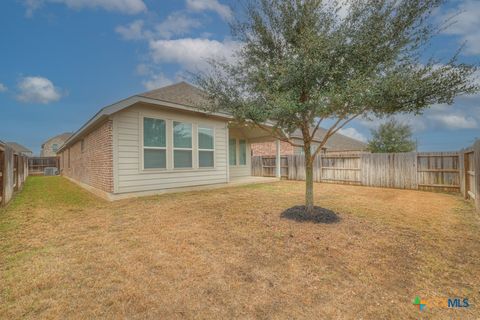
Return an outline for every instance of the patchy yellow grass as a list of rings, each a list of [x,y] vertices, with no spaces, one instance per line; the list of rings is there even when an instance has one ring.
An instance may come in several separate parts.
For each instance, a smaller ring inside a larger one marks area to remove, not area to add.
[[[206,319],[254,318],[263,319],[337,319],[444,318],[475,319],[479,313],[480,253],[480,230],[478,218],[471,205],[455,195],[325,184],[316,184],[316,204],[338,212],[341,219],[338,223],[320,224],[280,219],[281,211],[303,202],[303,183],[290,181],[200,192],[172,194],[110,203],[100,200],[60,177],[33,177],[28,180],[24,189],[7,208],[0,211],[0,318],[95,318],[164,319],[173,318]],[[472,307],[462,310],[429,308],[421,313],[410,302],[417,295],[424,298],[445,297],[467,297]]]

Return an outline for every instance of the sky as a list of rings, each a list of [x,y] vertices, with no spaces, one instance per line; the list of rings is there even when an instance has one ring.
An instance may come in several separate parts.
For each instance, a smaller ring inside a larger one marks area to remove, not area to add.
[[[3,0],[0,6],[0,141],[17,141],[38,154],[42,143],[51,137],[64,132],[75,132],[101,108],[132,95],[187,79],[189,73],[208,68],[204,59],[215,56],[230,58],[239,43],[232,40],[228,23],[239,10],[236,1],[218,0]],[[458,97],[453,105],[434,105],[421,116],[398,116],[397,121],[411,125],[420,151],[456,150],[471,145],[480,135],[480,94]],[[480,64],[480,0],[449,0],[446,5],[436,11],[433,18],[441,22],[454,15],[457,22],[446,29],[434,39],[426,54],[447,60],[463,43],[465,48],[459,58],[462,62]],[[366,141],[369,139],[371,130],[376,128],[383,120],[359,119],[343,130],[343,134]]]

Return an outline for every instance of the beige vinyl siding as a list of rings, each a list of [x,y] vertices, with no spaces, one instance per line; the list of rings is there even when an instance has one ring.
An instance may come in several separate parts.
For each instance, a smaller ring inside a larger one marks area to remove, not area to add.
[[[240,131],[240,130],[231,129],[230,131],[229,138],[231,139],[235,138],[237,141],[237,152],[236,150],[237,161],[235,166],[231,165],[229,166],[229,170],[230,178],[241,177],[251,176],[251,145],[248,140],[244,138]],[[238,140],[246,140],[246,165],[239,165],[240,155],[239,143]],[[227,153],[228,151],[228,141],[227,143]]]
[[[227,161],[226,122],[202,115],[198,115],[176,111],[162,110],[145,105],[135,105],[114,115],[115,130],[116,136],[114,149],[115,155],[114,162],[115,178],[115,193],[121,193],[150,191],[225,183],[227,182]],[[166,120],[167,142],[167,169],[143,169],[143,117],[148,117]],[[192,123],[193,168],[183,169],[173,169],[173,138],[172,125],[173,121]],[[214,129],[214,141],[215,147],[214,160],[215,168],[198,168],[197,139],[197,127],[199,126],[208,126]]]

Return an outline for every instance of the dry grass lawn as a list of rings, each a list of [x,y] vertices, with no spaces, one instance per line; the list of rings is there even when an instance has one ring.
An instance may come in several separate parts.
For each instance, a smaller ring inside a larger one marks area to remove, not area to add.
[[[28,180],[25,188],[6,209],[0,209],[0,319],[32,318],[183,319],[403,319],[431,318],[438,319],[476,319],[480,314],[480,230],[478,216],[469,203],[454,195],[326,184],[316,184],[316,203],[339,213],[340,221],[332,224],[293,221],[279,217],[282,211],[303,201],[303,183],[290,181],[198,192],[173,194],[109,203],[99,199],[61,177],[33,177]],[[458,310],[430,307],[421,313],[411,303],[416,294],[424,298],[447,297],[467,297],[471,308]]]

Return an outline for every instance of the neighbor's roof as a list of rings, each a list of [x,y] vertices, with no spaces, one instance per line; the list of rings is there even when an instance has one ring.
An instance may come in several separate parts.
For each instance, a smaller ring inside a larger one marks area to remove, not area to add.
[[[65,147],[76,141],[93,127],[106,119],[111,115],[135,104],[141,102],[161,107],[212,115],[213,116],[231,120],[233,116],[224,112],[208,112],[199,107],[207,101],[201,90],[185,82],[175,84],[136,95],[130,97],[103,108],[96,114],[67,140],[59,150],[59,152]]]
[[[337,132],[328,139],[325,148],[332,151],[358,151],[367,149],[367,144],[359,140],[352,138],[348,137]],[[317,142],[321,142],[323,139],[327,131],[326,129],[319,127],[315,134],[314,141]],[[302,138],[301,130],[296,130],[291,136],[297,138]]]
[[[58,138],[63,139],[61,140],[65,141],[73,135],[73,133],[71,132],[67,132],[60,134],[50,138],[45,141],[42,145],[43,148],[43,145],[52,140]]]
[[[6,142],[6,145],[12,148],[15,152],[22,153],[31,153],[32,151],[25,147],[15,142]]]

